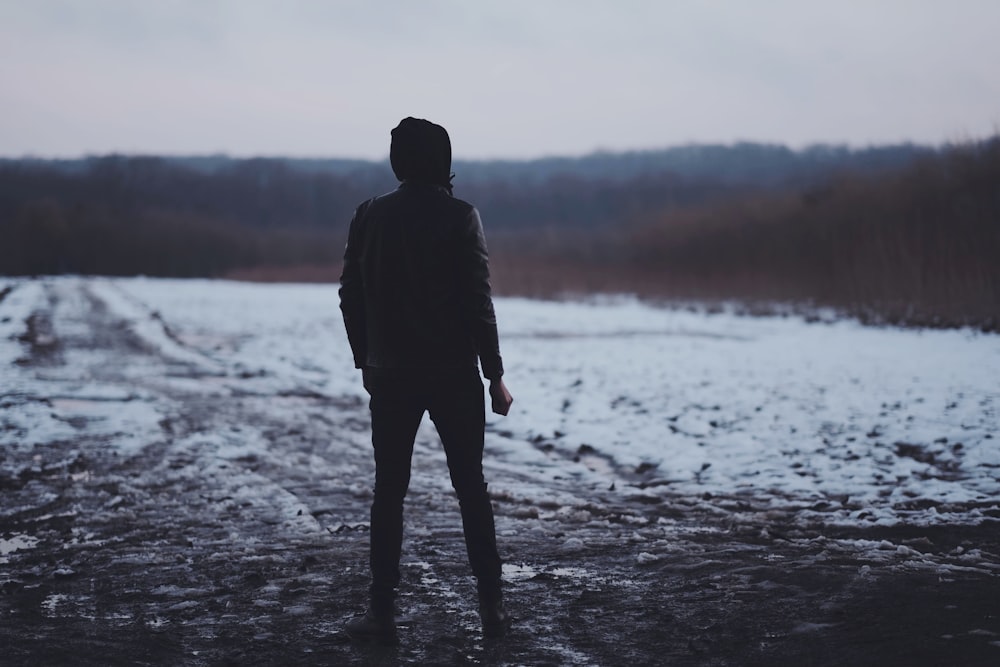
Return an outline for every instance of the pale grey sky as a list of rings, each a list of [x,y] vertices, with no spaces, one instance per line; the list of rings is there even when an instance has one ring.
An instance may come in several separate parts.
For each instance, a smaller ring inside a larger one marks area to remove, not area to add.
[[[457,158],[575,156],[592,151],[655,148],[691,142],[768,141],[798,146],[819,141],[862,145],[910,140],[933,144],[987,136],[1000,130],[1000,2],[994,0],[261,0],[0,0],[0,155],[73,156],[106,152],[323,156],[381,158],[388,154],[389,130],[405,115],[424,117],[444,125],[451,134]]]

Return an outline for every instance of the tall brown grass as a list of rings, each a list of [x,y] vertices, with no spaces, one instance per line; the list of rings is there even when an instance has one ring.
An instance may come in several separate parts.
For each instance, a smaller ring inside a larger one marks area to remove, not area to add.
[[[822,188],[805,192],[753,196],[721,204],[647,216],[645,220],[608,232],[568,235],[541,230],[534,234],[501,235],[493,245],[497,287],[503,293],[550,296],[568,292],[623,291],[663,299],[738,300],[753,302],[780,301],[837,308],[864,320],[930,326],[974,326],[989,330],[1000,330],[1000,137],[988,141],[953,147],[938,156],[923,158],[908,169],[876,178],[841,177]]]

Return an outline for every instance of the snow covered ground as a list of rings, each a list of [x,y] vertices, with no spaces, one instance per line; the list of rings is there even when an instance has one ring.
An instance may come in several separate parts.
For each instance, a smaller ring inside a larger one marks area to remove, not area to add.
[[[628,299],[570,303],[496,299],[508,384],[516,396],[511,417],[492,420],[488,445],[497,465],[538,471],[539,482],[506,492],[549,496],[545,476],[578,478],[582,483],[612,482],[625,472],[643,480],[643,494],[744,496],[758,506],[793,509],[800,520],[842,524],[924,524],[979,521],[984,510],[1000,510],[1000,338],[967,331],[920,331],[864,327],[852,322],[808,323],[797,317],[751,317],[658,309]],[[335,286],[250,284],[218,281],[129,279],[88,281],[93,293],[144,341],[177,362],[194,364],[224,389],[229,378],[255,378],[252,387],[263,394],[305,392],[362,400],[365,396],[346,343]],[[54,411],[29,402],[5,410],[0,446],[28,446],[75,434],[71,413],[80,399],[93,419],[95,398],[143,397],[142,389],[104,384],[70,372],[56,391]],[[0,340],[0,363],[5,369],[4,393],[28,393],[38,381],[34,368],[22,373],[14,361],[24,352],[17,336],[44,295],[41,282],[24,282],[6,300]],[[111,443],[127,454],[153,439],[161,417],[154,400],[117,403],[101,423],[116,436]],[[63,336],[73,334],[68,318],[55,323]],[[42,373],[46,393],[52,394],[51,375]],[[124,371],[140,378],[147,370],[133,366]],[[425,419],[424,435],[433,441],[433,428]],[[82,358],[68,369],[86,367]],[[243,447],[267,448],[263,441]]]
[[[649,472],[659,484],[647,486],[646,493],[743,494],[772,505],[821,508],[827,521],[868,523],[977,521],[981,507],[997,509],[1000,497],[1000,338],[966,331],[921,331],[867,328],[852,322],[807,323],[798,318],[759,318],[658,309],[627,299],[590,303],[563,303],[498,298],[497,306],[508,384],[515,393],[516,407],[508,419],[493,419],[492,452],[508,465],[536,466],[547,449],[588,460],[595,478],[615,467]],[[257,375],[261,392],[310,390],[332,396],[364,396],[340,320],[335,286],[259,285],[212,281],[110,280],[93,283],[98,295],[146,339],[177,360],[191,360],[219,376]],[[66,398],[121,390],[73,381],[66,386]],[[54,436],[44,417],[30,431],[40,441]],[[18,354],[17,343],[5,335],[1,349],[7,362]],[[154,412],[128,417],[152,422]],[[12,299],[30,303],[30,292]]]
[[[624,548],[633,567],[667,566],[686,554],[696,560],[704,532],[746,531],[754,558],[780,558],[762,545],[808,550],[811,563],[847,554],[873,566],[950,574],[968,569],[991,577],[1000,573],[1000,556],[961,540],[932,545],[927,530],[995,525],[1000,513],[1000,337],[965,331],[922,331],[864,327],[849,321],[808,323],[797,317],[750,317],[656,308],[623,297],[583,303],[496,299],[507,383],[516,398],[510,417],[488,419],[487,476],[496,501],[502,545],[536,538],[555,554],[578,554],[583,563],[554,565],[511,559],[504,576],[514,585],[563,580],[625,590],[638,586],[628,572],[585,565],[586,555]],[[371,480],[364,391],[345,338],[335,286],[254,284],[201,280],[67,278],[0,281],[0,482],[9,489],[0,519],[0,568],[16,564],[19,556],[51,546],[55,536],[25,527],[77,515],[96,492],[102,505],[87,518],[110,525],[146,503],[170,508],[190,530],[251,505],[282,530],[282,538],[307,549],[361,528]],[[442,453],[427,419],[418,435],[410,504],[433,513],[450,503]],[[214,537],[211,558],[260,558],[264,543],[236,526]],[[191,614],[205,588],[168,589],[154,589]],[[58,538],[81,549],[108,541],[92,526]],[[137,462],[135,471],[96,478],[102,456]],[[413,555],[407,566],[420,572],[422,585],[440,584],[432,561]],[[414,540],[442,528],[409,513],[407,532]],[[56,591],[40,607],[50,616],[70,603]],[[587,664],[568,646],[545,649],[571,663]],[[153,492],[173,483],[183,499]],[[343,489],[320,491],[324,480],[335,480]]]
[[[808,324],[797,318],[761,318],[696,314],[651,308],[631,301],[601,305],[543,303],[517,300],[498,303],[512,383],[522,399],[517,414],[503,426],[520,439],[543,439],[558,448],[606,457],[616,465],[655,469],[655,476],[671,494],[744,494],[769,505],[819,509],[827,522],[894,525],[977,520],[979,504],[996,509],[1000,493],[1000,338],[963,331],[913,331],[866,328],[851,322]],[[504,449],[513,457],[519,447]]]

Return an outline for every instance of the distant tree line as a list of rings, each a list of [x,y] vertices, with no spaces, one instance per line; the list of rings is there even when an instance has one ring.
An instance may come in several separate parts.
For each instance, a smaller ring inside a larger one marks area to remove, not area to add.
[[[340,252],[337,240],[354,205],[369,195],[371,184],[362,179],[348,180],[328,173],[300,173],[279,160],[239,160],[209,174],[159,158],[113,156],[92,160],[80,169],[40,162],[8,162],[0,165],[0,232],[5,240],[0,248],[0,273],[12,274],[93,273],[116,275],[217,276],[239,267],[337,262]]]
[[[455,162],[455,194],[479,206],[488,230],[499,292],[550,296],[565,292],[630,291],[657,298],[698,299],[786,300],[838,306],[860,315],[897,321],[997,327],[1000,214],[998,138],[941,149],[903,145],[858,150],[820,145],[797,151],[775,145],[687,146],[664,150],[523,161]],[[224,156],[170,157],[103,156],[73,160],[0,160],[0,275],[67,274],[221,276],[257,279],[336,279],[348,220],[358,202],[396,186],[387,163],[354,160],[232,159]]]

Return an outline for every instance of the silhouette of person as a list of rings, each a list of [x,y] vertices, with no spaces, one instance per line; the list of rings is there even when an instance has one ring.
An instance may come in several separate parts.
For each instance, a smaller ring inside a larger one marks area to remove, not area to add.
[[[452,196],[451,143],[445,128],[425,120],[407,117],[391,133],[390,164],[401,185],[393,191],[361,203],[350,224],[339,293],[344,320],[356,367],[362,369],[364,385],[370,396],[372,439],[376,469],[370,533],[370,598],[366,613],[349,621],[345,630],[354,641],[396,642],[394,599],[400,578],[403,504],[409,481],[414,438],[425,411],[429,413],[443,444],[452,484],[459,501],[469,563],[476,579],[483,633],[487,637],[503,636],[510,624],[501,593],[501,561],[497,550],[493,512],[482,470],[485,420],[483,385],[478,366],[488,381],[493,412],[506,416],[513,400],[502,379],[503,371],[489,277],[487,248],[479,214],[472,205]]]

